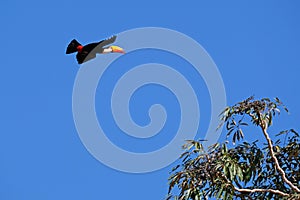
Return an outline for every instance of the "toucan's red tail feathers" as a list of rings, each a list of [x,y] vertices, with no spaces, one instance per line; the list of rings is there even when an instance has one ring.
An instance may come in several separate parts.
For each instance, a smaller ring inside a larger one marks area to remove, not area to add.
[[[76,40],[74,38],[69,44],[66,51],[66,54],[69,54],[77,52],[77,47],[82,45]]]

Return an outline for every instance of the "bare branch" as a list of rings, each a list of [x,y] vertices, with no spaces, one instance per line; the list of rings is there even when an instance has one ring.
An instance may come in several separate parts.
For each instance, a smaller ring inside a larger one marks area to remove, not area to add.
[[[270,152],[270,155],[274,161],[275,165],[276,168],[281,175],[283,180],[295,191],[298,193],[300,193],[300,189],[291,182],[286,178],[286,175],[284,171],[280,166],[278,161],[275,155],[273,150],[273,146],[272,141],[267,132],[267,126],[266,124],[263,126],[261,126],[263,133],[268,143],[268,147]]]
[[[290,196],[290,195],[279,190],[269,189],[240,189],[236,187],[234,187],[235,190],[242,193],[248,193],[263,192],[261,193],[270,192],[276,194],[278,194],[284,196]]]
[[[223,179],[224,177],[225,179],[229,185],[231,185],[234,189],[235,190],[241,193],[252,193],[259,192],[263,193],[270,192],[276,194],[278,194],[284,196],[290,196],[290,195],[286,193],[279,190],[269,189],[258,189],[260,188],[250,189],[238,188],[234,186],[232,182],[228,180],[228,178],[224,175],[222,175]]]

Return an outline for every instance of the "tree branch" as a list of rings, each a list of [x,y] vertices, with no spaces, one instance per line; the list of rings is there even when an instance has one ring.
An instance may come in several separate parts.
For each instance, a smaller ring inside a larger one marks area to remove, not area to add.
[[[232,186],[234,190],[235,190],[241,193],[248,193],[263,192],[263,193],[266,192],[270,192],[276,194],[278,194],[284,196],[290,196],[290,195],[286,193],[279,190],[269,189],[258,189],[260,188],[250,189],[238,188],[234,186],[232,182],[228,180],[226,176],[222,174],[222,177],[224,177],[228,184]]]
[[[277,171],[281,174],[282,178],[292,189],[298,193],[300,193],[300,189],[291,182],[286,178],[286,175],[284,171],[280,166],[278,161],[274,153],[273,149],[272,140],[270,138],[268,133],[267,132],[267,125],[265,122],[264,126],[261,126],[263,133],[268,143],[268,147],[270,151],[270,155],[274,161]]]
[[[289,194],[283,192],[278,190],[270,189],[240,189],[236,187],[234,187],[235,190],[242,193],[248,193],[263,192],[269,192],[282,195],[283,196],[289,196]]]

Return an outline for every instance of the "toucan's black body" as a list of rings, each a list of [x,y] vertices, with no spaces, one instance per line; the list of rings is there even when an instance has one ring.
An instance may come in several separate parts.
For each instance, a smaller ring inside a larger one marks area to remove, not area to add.
[[[104,45],[105,46],[114,42],[115,42],[116,38],[116,36],[113,36],[109,38],[101,41],[99,42],[91,43],[84,46],[81,45],[77,40],[73,39],[69,44],[66,51],[66,54],[69,54],[77,52],[76,58],[79,64],[83,64],[82,63],[92,59],[95,58],[97,53],[102,53],[104,49]]]

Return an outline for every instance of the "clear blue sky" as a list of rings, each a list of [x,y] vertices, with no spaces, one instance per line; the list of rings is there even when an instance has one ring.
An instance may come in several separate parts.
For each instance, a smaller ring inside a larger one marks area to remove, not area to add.
[[[299,1],[225,1],[221,2],[213,1],[208,2],[158,1],[69,1],[36,1],[5,0],[0,2],[1,40],[1,69],[0,78],[1,104],[0,175],[0,200],[53,200],[66,199],[79,200],[86,199],[90,200],[103,199],[159,200],[164,198],[167,192],[167,180],[171,166],[155,172],[144,174],[132,174],[116,171],[104,165],[91,156],[81,143],[74,124],[72,112],[72,93],[74,81],[79,68],[74,57],[65,55],[65,47],[71,39],[76,38],[83,43],[95,41],[132,28],[152,26],[163,27],[179,31],[193,38],[205,48],[217,65],[225,84],[228,104],[232,104],[254,94],[258,97],[273,97],[277,96],[285,102],[291,111],[291,115],[282,117],[282,122],[275,130],[283,128],[293,128],[300,130],[299,120],[300,116],[299,70],[300,24]],[[112,131],[108,137],[115,143],[128,150],[140,152],[152,150],[168,141],[162,136],[162,142],[153,140],[145,145],[116,134]],[[197,95],[201,100],[201,129],[206,130],[209,113],[209,98],[201,77],[189,75],[197,91]],[[132,109],[143,111],[131,113],[140,125],[147,124],[142,96],[138,92],[132,102]],[[159,61],[160,55],[164,63],[177,63],[181,61],[170,61],[170,55],[162,55],[155,51],[149,51],[149,57],[144,53],[137,53],[135,58],[138,63]],[[147,104],[159,101],[166,102],[173,98],[171,94],[162,92],[160,88],[153,86],[149,91],[148,99],[158,93],[162,100],[152,99]],[[178,118],[171,115],[165,131],[166,135],[177,127]],[[114,130],[113,123],[104,120],[103,125],[107,129]],[[97,105],[99,119],[104,118],[101,112],[101,105]],[[97,96],[99,99],[102,91],[99,85]],[[173,112],[179,107],[169,108]],[[108,73],[107,80],[114,73]],[[249,136],[249,140],[256,138]]]

